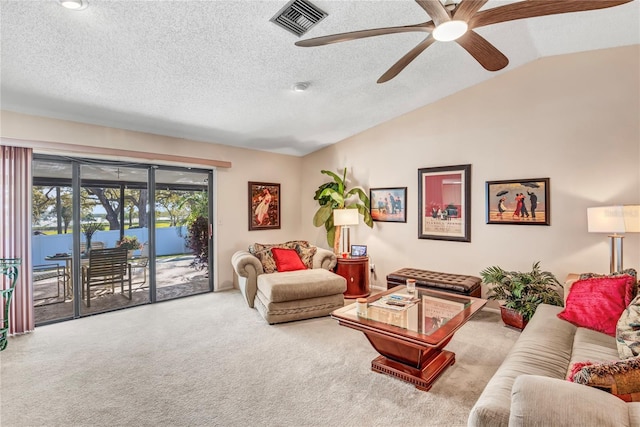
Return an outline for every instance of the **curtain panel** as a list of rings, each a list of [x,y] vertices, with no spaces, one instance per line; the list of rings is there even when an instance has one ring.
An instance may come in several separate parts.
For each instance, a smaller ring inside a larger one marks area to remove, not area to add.
[[[19,334],[32,331],[35,325],[33,307],[33,296],[31,284],[32,271],[31,260],[31,222],[32,200],[31,196],[32,184],[32,149],[0,145],[0,208],[2,212],[0,220],[0,258],[20,258],[22,262],[19,272],[10,313],[10,334]],[[10,283],[4,279],[1,283],[3,288],[8,287]]]

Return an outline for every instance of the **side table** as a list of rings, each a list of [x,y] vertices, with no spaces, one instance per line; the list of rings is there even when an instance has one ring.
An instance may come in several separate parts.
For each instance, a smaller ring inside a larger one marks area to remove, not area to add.
[[[370,294],[369,289],[368,257],[357,257],[353,258],[338,258],[335,273],[347,279],[347,289],[344,294],[345,298],[356,298],[365,297]]]

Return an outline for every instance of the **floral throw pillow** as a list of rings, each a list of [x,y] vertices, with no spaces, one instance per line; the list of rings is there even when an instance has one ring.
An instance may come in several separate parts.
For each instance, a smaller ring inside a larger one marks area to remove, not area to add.
[[[300,245],[296,245],[296,250],[306,268],[310,269],[313,268],[313,258],[317,251],[317,247],[305,247]]]
[[[640,396],[640,358],[635,358],[606,363],[596,363],[584,362],[581,368],[577,368],[572,378],[573,382],[598,388],[609,392],[626,401],[636,401]]]
[[[264,273],[273,273],[277,271],[276,263],[272,253],[271,249],[266,249],[264,250],[256,251],[254,254],[260,261],[263,267]]]
[[[640,355],[640,295],[635,298],[623,312],[616,326],[616,340],[618,352],[621,359],[625,359],[638,356]]]

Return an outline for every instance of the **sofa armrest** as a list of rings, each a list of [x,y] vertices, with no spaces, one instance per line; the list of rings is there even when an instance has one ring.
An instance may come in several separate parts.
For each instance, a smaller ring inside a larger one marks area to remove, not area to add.
[[[323,248],[317,247],[317,251],[313,259],[313,268],[323,268],[330,271],[334,268],[337,262],[337,258],[335,254],[331,251]]]
[[[533,375],[522,375],[517,377],[512,388],[509,426],[578,426],[629,425],[629,404],[612,395],[598,389],[573,383],[565,380]]]
[[[257,292],[257,276],[265,272],[259,259],[247,251],[242,250],[233,254],[231,261],[235,273],[238,277],[238,285],[249,306],[253,308],[254,304],[254,300]]]

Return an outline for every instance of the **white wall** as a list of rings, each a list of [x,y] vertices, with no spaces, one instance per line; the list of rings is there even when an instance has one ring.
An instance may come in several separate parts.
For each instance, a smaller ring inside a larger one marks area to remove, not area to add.
[[[496,265],[515,270],[528,269],[535,260],[562,280],[570,272],[608,272],[609,252],[607,235],[587,233],[586,207],[617,203],[640,203],[640,46],[628,47],[542,59],[494,78],[312,154],[303,158],[303,234],[313,234],[319,242],[325,235],[309,223],[318,205],[311,199],[316,188],[326,180],[320,169],[338,170],[349,167],[350,186],[375,187],[408,187],[408,220],[406,224],[375,222],[374,229],[361,225],[352,230],[351,243],[367,244],[377,272],[372,284],[384,287],[386,274],[402,267],[413,267],[456,273],[477,275],[485,266]],[[472,164],[471,243],[418,239],[418,215],[417,171],[420,167]],[[489,225],[485,223],[485,182],[492,180],[540,178],[550,177],[551,226]],[[640,237],[636,234],[625,237],[625,267],[640,267]]]

